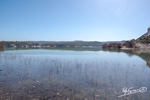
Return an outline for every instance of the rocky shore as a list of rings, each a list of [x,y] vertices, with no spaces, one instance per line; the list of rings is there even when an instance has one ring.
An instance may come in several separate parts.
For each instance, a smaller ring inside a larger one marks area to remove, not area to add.
[[[0,43],[0,48],[3,48],[3,43]]]

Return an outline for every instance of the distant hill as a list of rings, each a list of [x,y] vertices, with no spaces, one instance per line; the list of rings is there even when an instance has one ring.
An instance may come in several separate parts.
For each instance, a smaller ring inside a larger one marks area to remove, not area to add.
[[[102,42],[102,44],[107,44],[114,43],[118,43],[122,44],[126,42],[126,40],[121,40],[123,41],[110,41]]]
[[[102,46],[104,44],[115,43],[119,43],[123,44],[125,41],[126,40],[122,41],[108,41],[104,42],[94,41],[22,41],[24,42],[34,44],[45,44],[43,45],[48,44],[62,45],[68,45],[81,46]]]
[[[121,44],[125,42],[127,40],[117,41],[106,41],[102,42],[96,41],[83,41],[79,40],[81,41],[23,41],[21,42],[30,43],[34,43],[32,44],[36,43],[45,44],[58,43],[69,43],[82,44],[88,44],[86,43],[93,44],[100,44],[113,43],[121,43]]]
[[[48,45],[56,45],[69,46],[100,46],[101,44],[101,42],[93,41],[25,41],[23,42],[34,44]]]
[[[111,43],[115,44],[113,43],[117,44],[115,43],[119,44],[117,43],[121,44],[125,42],[126,41],[109,41],[105,42],[93,41],[5,41],[1,42],[4,44],[2,46],[5,48],[73,48],[78,47],[76,48],[81,47],[87,47],[85,48],[90,47],[90,48],[92,47],[96,47],[101,48],[103,44],[107,44]]]

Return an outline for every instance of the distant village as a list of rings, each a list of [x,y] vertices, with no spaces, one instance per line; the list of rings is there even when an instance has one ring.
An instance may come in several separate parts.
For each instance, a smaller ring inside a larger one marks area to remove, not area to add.
[[[33,43],[33,45],[29,44],[31,45],[27,44],[26,45],[18,44],[4,44],[4,48],[38,48],[45,47],[49,47],[51,46],[46,46],[38,44],[34,45]]]
[[[9,42],[11,43],[6,42],[8,43],[0,42],[0,48],[38,48],[45,47],[49,47],[51,46],[47,46],[38,44],[31,44],[19,42],[17,43],[14,42],[14,43]]]

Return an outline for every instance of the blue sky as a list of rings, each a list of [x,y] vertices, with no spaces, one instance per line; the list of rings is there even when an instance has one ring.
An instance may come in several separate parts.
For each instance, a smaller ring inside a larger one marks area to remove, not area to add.
[[[135,38],[135,39],[142,35],[142,34],[146,33],[148,27],[150,27],[150,0],[0,0],[0,41],[4,40],[5,41],[27,41],[31,40],[35,41],[39,40],[48,41],[72,41],[76,40],[93,41],[110,41],[129,40]]]

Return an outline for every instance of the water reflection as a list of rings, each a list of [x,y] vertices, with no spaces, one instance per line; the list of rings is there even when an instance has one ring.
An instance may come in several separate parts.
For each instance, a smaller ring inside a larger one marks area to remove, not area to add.
[[[146,61],[146,64],[149,68],[150,66],[150,50],[122,50],[118,49],[120,50],[116,49],[117,50],[113,49],[102,49],[103,51],[114,52],[119,52],[117,53],[123,52],[129,55],[130,58],[131,56],[135,55],[141,58],[145,61]]]
[[[48,50],[46,54],[44,53],[45,56],[37,55],[32,56],[26,55],[25,51],[21,51],[25,54],[16,53],[17,51],[11,51],[7,52],[0,52],[0,69],[3,71],[0,71],[0,96],[2,100],[7,100],[5,99],[14,100],[149,100],[150,96],[149,94],[150,92],[149,88],[150,86],[150,77],[149,79],[150,72],[149,67],[146,67],[145,62],[139,58],[140,57],[146,61],[149,61],[147,54],[142,54],[138,52],[129,51],[118,51],[119,53],[115,51],[107,52],[104,51],[100,52],[73,52],[49,51]],[[134,88],[146,87],[148,88],[147,92],[141,94],[141,93],[136,94],[127,96],[122,98],[117,97],[122,94],[122,87],[136,87]],[[56,53],[60,52],[61,57],[59,56],[53,57],[57,55],[47,55],[52,53]],[[63,56],[61,53],[66,53]],[[38,51],[41,52],[46,52],[46,51]],[[28,52],[34,52],[29,50]],[[127,56],[126,54],[133,56]],[[133,55],[138,55],[139,57],[135,56]],[[76,57],[71,57],[76,55]],[[78,54],[82,54],[81,56]],[[125,54],[123,52],[127,53]]]
[[[0,52],[3,51],[5,50],[2,48],[0,48]]]
[[[128,51],[128,54],[131,55],[136,55],[141,58],[145,61],[146,61],[147,66],[150,67],[150,51],[144,50],[138,50],[134,51]],[[127,53],[127,51],[125,52],[124,50],[123,52]]]

